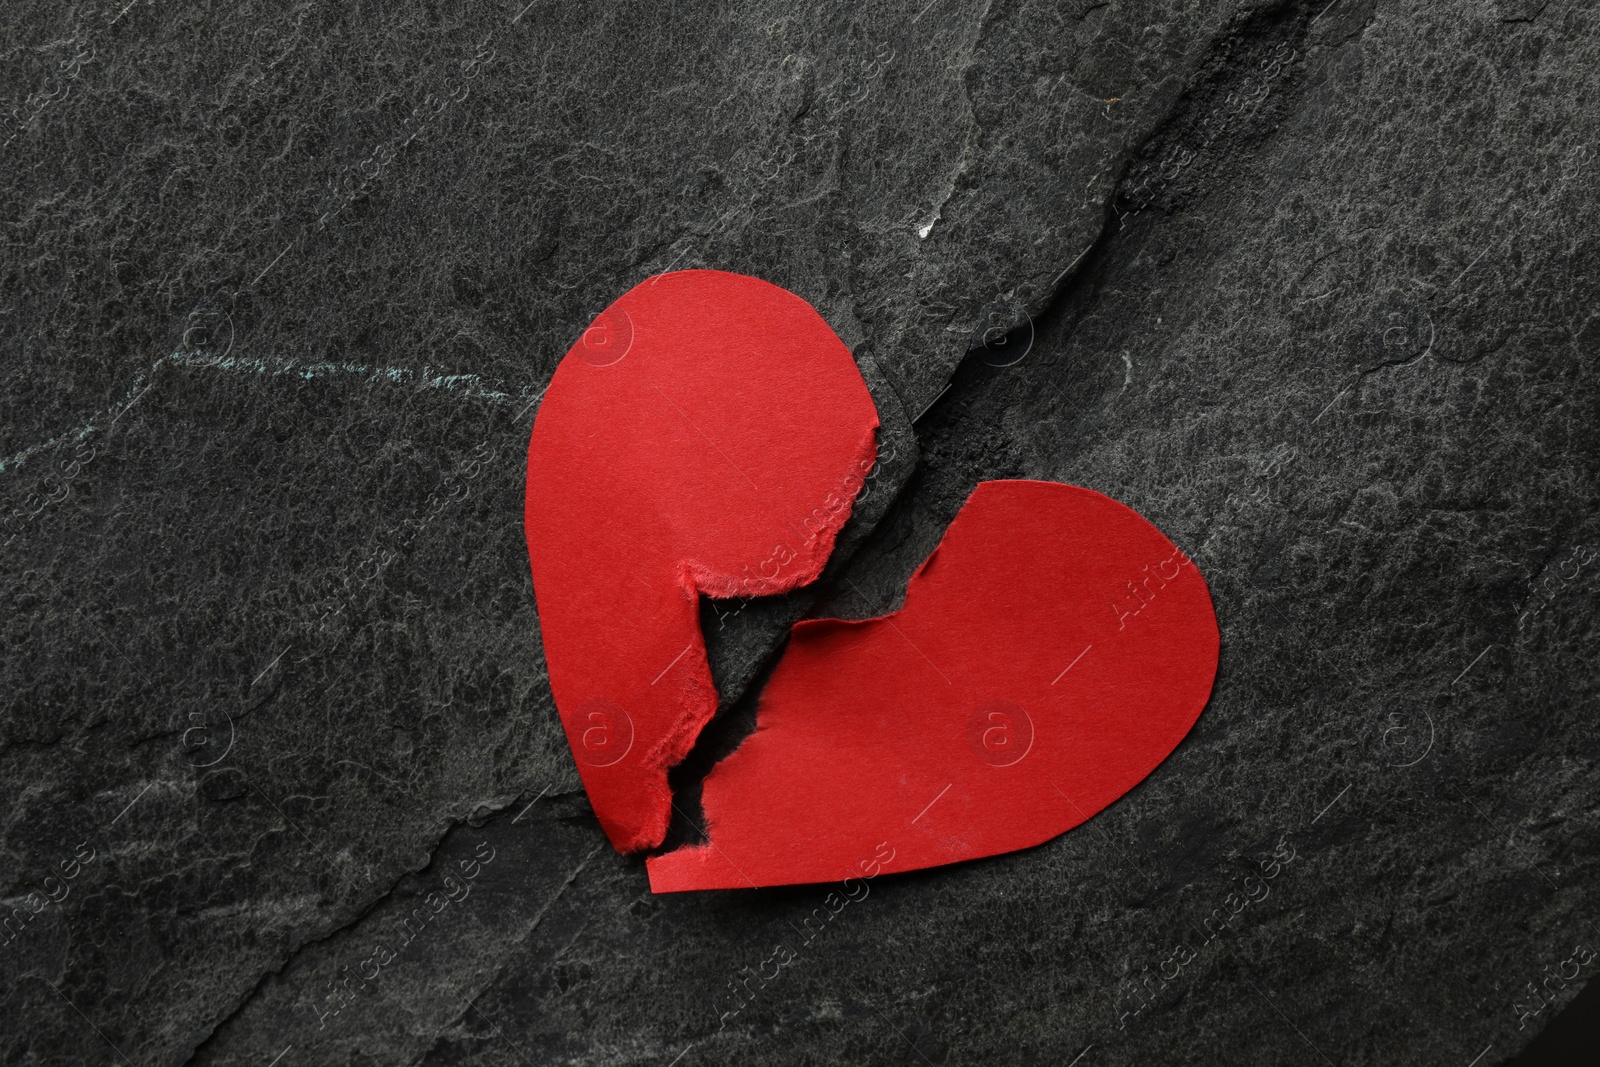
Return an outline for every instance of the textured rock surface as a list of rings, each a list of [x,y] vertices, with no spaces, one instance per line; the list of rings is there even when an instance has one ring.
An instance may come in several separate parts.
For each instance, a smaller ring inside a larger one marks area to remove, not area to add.
[[[2,464],[5,675],[0,690],[1,1063],[1043,1063],[1091,1063],[1506,1062],[1576,993],[1575,946],[1600,947],[1592,916],[1596,865],[1597,391],[1596,16],[1581,1],[1228,3],[1140,2],[672,5],[193,5],[135,2],[5,7]],[[1135,506],[1192,555],[1210,581],[1224,635],[1220,681],[1196,731],[1146,783],[1082,829],[1023,854],[883,880],[823,923],[828,888],[651,897],[640,861],[613,855],[587,810],[546,688],[520,527],[524,448],[540,388],[576,332],[615,295],[651,272],[692,265],[757,273],[810,299],[859,355],[885,422],[886,462],[824,587],[785,603],[706,607],[705,621],[727,708],[675,783],[692,813],[698,775],[752,726],[754,679],[799,611],[867,615],[891,603],[977,480],[1018,475],[1084,484]],[[801,957],[771,977],[779,944]]]

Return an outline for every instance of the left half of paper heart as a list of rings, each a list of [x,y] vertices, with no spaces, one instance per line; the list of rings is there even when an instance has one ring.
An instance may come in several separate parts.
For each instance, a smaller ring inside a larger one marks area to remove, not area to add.
[[[694,270],[659,275],[642,282],[598,315],[562,359],[541,402],[529,447],[524,521],[541,632],[553,695],[590,802],[613,847],[628,853],[660,845],[672,813],[666,772],[686,756],[719,703],[699,625],[699,597],[748,597],[783,593],[817,579],[875,458],[876,409],[850,351],[806,300],[760,279],[720,271]]]

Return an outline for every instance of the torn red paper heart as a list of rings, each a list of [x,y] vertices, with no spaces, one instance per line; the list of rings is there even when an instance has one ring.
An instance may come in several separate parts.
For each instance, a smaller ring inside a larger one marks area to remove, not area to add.
[[[848,349],[806,302],[769,282],[730,273],[695,270],[655,276],[631,290],[599,315],[561,362],[542,401],[529,447],[525,527],[550,684],[588,796],[609,839],[622,852],[659,845],[671,815],[666,770],[682,760],[718,705],[699,627],[698,596],[766,596],[798,587],[818,577],[875,456],[876,408]]]
[[[896,872],[1014,851],[1041,843],[1085,821],[1146,777],[1183,739],[1208,700],[1218,660],[1219,637],[1208,589],[1191,561],[1138,513],[1092,490],[1035,480],[980,483],[910,584],[900,612],[865,622],[801,621],[761,696],[756,732],[707,776],[702,792],[709,842],[648,859],[650,883],[655,892],[822,882],[862,876],[883,842],[892,847]]]
[[[912,581],[900,613],[868,622],[803,621],[761,698],[756,733],[707,776],[703,796],[710,841],[647,861],[655,892],[834,880],[858,873],[891,843],[894,871],[937,865],[1036,845],[1089,818],[1149,774],[1186,734],[1210,695],[1219,639],[1207,587],[1187,558],[1133,510],[1089,490],[1042,481],[982,483]],[[767,282],[722,272],[690,271],[652,277],[603,312],[567,354],[545,396],[530,445],[526,529],[552,690],[591,803],[611,842],[623,852],[659,845],[671,811],[665,772],[685,756],[717,703],[698,626],[697,597],[774,594],[816,579],[873,461],[876,412],[852,357],[807,303]]]

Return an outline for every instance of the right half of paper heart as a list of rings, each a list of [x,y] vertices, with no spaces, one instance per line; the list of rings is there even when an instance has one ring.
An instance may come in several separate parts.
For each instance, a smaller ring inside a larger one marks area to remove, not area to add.
[[[1059,483],[1017,480],[980,483],[909,584],[903,608],[893,615],[862,621],[812,620],[796,624],[788,648],[761,696],[756,731],[704,780],[703,799],[708,842],[650,858],[647,867],[654,892],[827,882],[947,864],[1032,847],[1081,824],[1139,783],[1169,755],[1193,726],[1210,696],[1218,662],[1219,633],[1208,587],[1189,557],[1137,512],[1099,492]]]

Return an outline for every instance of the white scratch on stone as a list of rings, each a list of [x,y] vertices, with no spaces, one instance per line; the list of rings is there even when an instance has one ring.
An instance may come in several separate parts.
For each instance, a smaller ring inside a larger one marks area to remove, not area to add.
[[[1452,687],[1464,677],[1487,653],[1494,645],[1487,646],[1471,663],[1450,682]]]
[[[1352,783],[1347,785],[1340,792],[1312,821],[1313,825],[1335,805],[1345,794],[1351,787]]]
[[[153,782],[146,785],[144,789],[113,819],[109,825],[113,825],[131,809],[154,784]]]
[[[452,373],[426,366],[418,370],[356,363],[308,362],[276,358],[215,357],[199,352],[176,351],[154,362],[148,371],[137,375],[122,399],[79,428],[35,444],[0,460],[0,473],[14,469],[35,456],[65,444],[81,442],[93,434],[108,431],[118,419],[154,386],[149,380],[164,364],[273,377],[292,377],[309,381],[341,377],[353,377],[420,389],[435,389],[498,403],[538,402],[544,387],[525,386],[517,387],[469,373]]]

